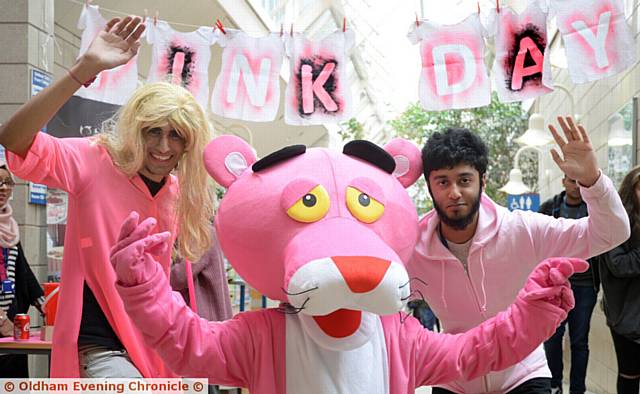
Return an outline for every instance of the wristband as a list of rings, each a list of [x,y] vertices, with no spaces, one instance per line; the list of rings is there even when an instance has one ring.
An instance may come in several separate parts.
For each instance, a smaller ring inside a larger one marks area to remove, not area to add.
[[[95,75],[93,78],[92,78],[83,83],[70,71],[72,70],[67,70],[69,75],[73,80],[86,88],[87,88],[95,81],[96,77]]]

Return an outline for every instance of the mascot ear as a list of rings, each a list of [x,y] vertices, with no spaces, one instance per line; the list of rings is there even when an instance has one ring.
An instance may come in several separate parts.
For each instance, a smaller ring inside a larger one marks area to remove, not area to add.
[[[204,154],[204,163],[208,172],[213,179],[222,186],[227,188],[246,171],[247,171],[256,160],[256,155],[251,146],[242,139],[236,136],[228,135],[223,135],[212,140],[205,149]]]
[[[422,174],[422,162],[420,150],[412,143],[407,140],[400,138],[395,138],[385,145],[384,148],[393,158],[396,164],[393,174],[404,187],[407,188],[413,184]]]

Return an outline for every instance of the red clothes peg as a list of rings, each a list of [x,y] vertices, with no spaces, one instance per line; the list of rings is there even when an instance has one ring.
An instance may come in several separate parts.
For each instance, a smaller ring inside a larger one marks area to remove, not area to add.
[[[346,32],[346,17],[343,17],[343,32]]]
[[[496,0],[496,9],[497,13],[500,13],[500,7],[499,0]]]
[[[226,32],[222,23],[219,19],[216,19],[216,25],[225,35],[226,33]]]
[[[419,20],[417,12],[415,14],[415,19],[416,27],[420,26],[419,25]]]
[[[477,2],[477,10],[479,16],[480,14],[480,10],[481,12],[480,8],[480,4],[481,3]]]

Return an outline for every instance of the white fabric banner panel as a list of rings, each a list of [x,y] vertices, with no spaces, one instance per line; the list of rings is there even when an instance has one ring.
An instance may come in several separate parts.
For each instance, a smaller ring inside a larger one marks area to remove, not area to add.
[[[216,40],[217,35],[211,26],[203,26],[191,32],[181,32],[174,30],[166,21],[158,20],[155,24],[152,18],[147,18],[145,23],[146,27],[147,42],[152,45],[152,57],[147,82],[164,81],[181,85],[190,91],[203,108],[207,108],[209,93],[209,86],[208,69],[211,57],[210,47]]]
[[[110,70],[103,71],[97,75],[96,79],[88,88],[82,87],[75,93],[75,95],[92,100],[117,105],[121,105],[126,102],[137,87],[138,77],[137,55],[127,63]],[[85,4],[80,15],[77,26],[82,31],[80,49],[78,57],[85,53],[91,43],[101,30],[105,29],[107,21],[101,14],[98,5],[87,5]]]
[[[223,117],[259,122],[273,121],[277,115],[280,99],[280,73],[284,52],[284,44],[280,34],[274,33],[267,36],[258,38],[252,37],[241,31],[229,29],[225,29],[226,34],[219,33],[218,44],[223,48],[221,70],[216,80],[211,99],[211,108],[212,112]]]
[[[491,100],[491,88],[485,64],[483,59],[485,46],[483,36],[483,29],[478,15],[474,13],[458,24],[448,25],[443,25],[430,21],[421,21],[418,26],[412,22],[408,38],[413,44],[420,43],[420,49],[422,64],[419,86],[419,96],[422,107],[427,110],[444,110],[470,108],[488,105]]]
[[[495,41],[496,55],[492,70],[494,86],[499,98],[503,102],[520,101],[537,97],[553,91],[552,75],[548,53],[547,20],[547,14],[541,10],[536,1],[532,1],[520,15],[508,7],[500,8],[500,12],[496,14],[495,35]]]
[[[574,83],[584,83],[597,80],[614,75],[635,64],[637,57],[635,41],[633,33],[626,22],[622,0],[552,0],[550,4],[551,13],[556,16],[557,25],[564,42],[568,64],[569,72]]]
[[[352,115],[353,109],[349,82],[347,76],[347,68],[348,54],[354,44],[355,36],[353,31],[348,29],[346,32],[340,31],[333,33],[321,41],[310,41],[303,34],[295,33],[286,39],[286,48],[290,61],[291,72],[285,100],[285,123],[292,125],[314,125],[326,123],[334,123],[348,120]]]

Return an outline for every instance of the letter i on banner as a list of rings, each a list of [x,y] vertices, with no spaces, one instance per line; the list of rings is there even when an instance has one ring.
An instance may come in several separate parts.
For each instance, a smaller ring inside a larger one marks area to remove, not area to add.
[[[219,38],[218,43],[224,48],[222,56],[222,68],[216,80],[211,99],[211,108],[212,112],[224,117],[260,122],[270,121],[274,120],[277,114],[280,98],[280,88],[279,77],[284,51],[284,45],[279,35],[274,33],[264,37],[258,38],[251,37],[241,31],[226,28],[224,33],[218,32]]]
[[[346,77],[346,62],[348,58],[348,52],[354,45],[354,33],[350,30],[336,32],[319,42],[307,40],[302,34],[295,34],[287,40],[287,52],[290,58],[291,74],[285,101],[285,123],[293,125],[308,125],[340,122],[350,118],[352,110],[350,87]]]
[[[419,95],[422,106],[427,110],[443,110],[469,108],[487,105],[491,102],[490,89],[490,84],[483,58],[484,52],[483,29],[477,14],[472,14],[461,23],[453,25],[441,25],[428,21],[421,22],[418,26],[413,22],[408,37],[412,43],[421,43],[420,49],[422,62],[422,67],[419,85]]]
[[[160,20],[154,21],[150,17],[145,21],[147,42],[152,45],[152,58],[146,82],[166,81],[182,86],[190,91],[203,108],[207,107],[209,97],[208,70],[211,55],[210,46],[216,41],[216,37],[210,26],[202,26],[191,32],[184,32],[176,31],[165,21]]]
[[[493,66],[494,83],[500,102],[508,102],[519,101],[537,97],[553,90],[553,84],[549,59],[545,55],[547,51],[547,29],[546,25],[547,15],[542,11],[537,2],[530,2],[528,7],[522,13],[518,14],[509,7],[501,7],[499,13],[494,12],[493,16],[497,19],[495,35],[495,41],[496,55]]]
[[[622,1],[618,0],[552,0],[550,5],[552,12],[556,15],[558,28],[563,37],[570,74],[574,83],[583,83],[593,81],[617,74],[636,63],[637,59],[634,35],[626,21]]]

